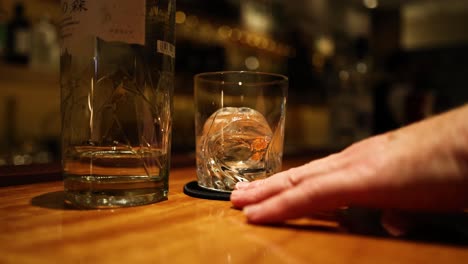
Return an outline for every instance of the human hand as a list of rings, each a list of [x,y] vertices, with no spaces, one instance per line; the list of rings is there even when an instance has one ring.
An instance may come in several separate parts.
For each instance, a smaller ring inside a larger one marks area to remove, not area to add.
[[[239,208],[243,208],[249,222],[254,223],[274,223],[301,217],[306,217],[315,211],[336,209],[342,206],[355,206],[414,211],[453,211],[468,207],[468,124],[465,120],[468,113],[468,107],[463,107],[444,114],[392,132],[370,138],[357,143],[341,152],[274,175],[266,179],[247,183],[239,183],[231,195],[232,204]]]

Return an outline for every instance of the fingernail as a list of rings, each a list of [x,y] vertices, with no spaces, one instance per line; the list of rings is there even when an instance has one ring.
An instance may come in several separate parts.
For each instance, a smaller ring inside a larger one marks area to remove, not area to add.
[[[248,182],[238,182],[237,184],[236,182],[235,189],[238,190],[239,190],[247,188],[250,183]]]
[[[252,205],[251,206],[247,206],[243,208],[243,212],[247,217],[248,218],[249,218],[254,214],[257,212],[258,208],[258,206]]]
[[[239,193],[235,190],[231,192],[230,196],[230,200],[234,200],[239,197]]]
[[[391,223],[385,222],[381,222],[382,226],[391,236],[396,237],[401,237],[406,235],[408,231],[406,228],[395,225],[394,225]]]
[[[381,224],[384,229],[392,236],[397,237],[401,237],[406,235],[411,227],[411,222],[407,216],[404,215],[406,214],[393,212],[389,211],[391,212],[384,212],[381,217]]]

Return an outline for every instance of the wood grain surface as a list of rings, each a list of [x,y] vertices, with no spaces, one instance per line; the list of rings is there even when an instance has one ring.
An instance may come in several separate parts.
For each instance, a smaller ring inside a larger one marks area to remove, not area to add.
[[[78,210],[64,206],[63,182],[59,181],[4,187],[0,188],[0,263],[468,263],[468,251],[466,245],[440,242],[389,238],[384,236],[353,234],[346,232],[334,219],[302,219],[279,226],[256,226],[247,223],[241,211],[232,208],[230,202],[199,199],[187,196],[182,192],[184,184],[196,178],[194,167],[176,168],[171,171],[169,200],[145,206],[126,208],[98,210]],[[292,166],[303,162],[298,161],[287,166]]]

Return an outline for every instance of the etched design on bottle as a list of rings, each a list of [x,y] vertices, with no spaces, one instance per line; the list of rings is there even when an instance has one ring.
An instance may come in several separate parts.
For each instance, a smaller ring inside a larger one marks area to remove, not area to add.
[[[156,48],[159,40],[174,45],[174,21],[175,9],[174,0],[157,1],[99,0],[90,1],[62,0],[62,10],[64,14],[61,33],[63,38],[61,61],[63,172],[67,199],[72,203],[87,207],[127,206],[147,203],[167,199],[170,149],[171,122],[174,69],[174,57],[158,52]],[[156,7],[168,14],[165,20],[158,20],[148,13]]]

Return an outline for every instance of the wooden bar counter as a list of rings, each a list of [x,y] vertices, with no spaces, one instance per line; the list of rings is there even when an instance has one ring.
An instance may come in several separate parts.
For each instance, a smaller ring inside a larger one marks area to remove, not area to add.
[[[390,238],[383,236],[362,235],[346,232],[334,219],[304,219],[278,226],[259,226],[248,224],[241,211],[234,209],[229,201],[219,201],[194,198],[183,193],[183,184],[196,179],[195,168],[190,166],[171,169],[169,200],[162,202],[138,207],[98,210],[78,210],[65,207],[63,201],[63,185],[62,181],[42,182],[0,187],[0,263],[373,263],[468,263],[468,247],[464,244],[455,244],[440,242]],[[286,168],[300,164],[302,159],[287,163]]]

